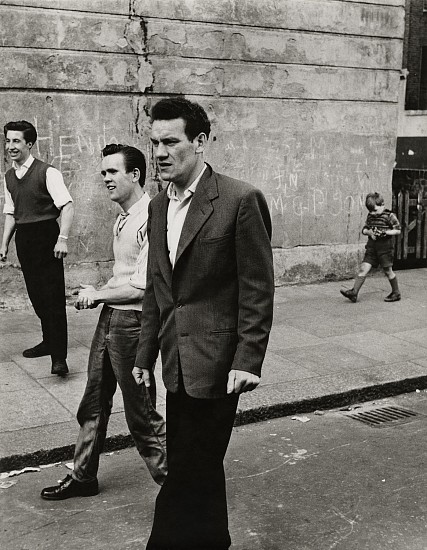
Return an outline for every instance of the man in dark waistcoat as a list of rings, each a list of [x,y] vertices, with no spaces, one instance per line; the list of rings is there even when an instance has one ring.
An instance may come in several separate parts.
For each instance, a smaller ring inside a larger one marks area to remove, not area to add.
[[[74,214],[73,201],[64,183],[62,175],[58,170],[46,163],[32,156],[31,150],[37,139],[37,131],[31,123],[23,120],[8,123],[3,127],[6,140],[6,149],[12,162],[12,168],[7,171],[4,179],[5,195],[5,203],[4,207],[5,221],[0,253],[0,260],[6,261],[10,240],[16,231],[15,240],[17,253],[24,277],[29,297],[36,313],[41,322],[43,338],[41,343],[23,352],[24,357],[31,358],[50,355],[52,360],[51,373],[61,376],[68,374],[67,358],[67,328],[63,258],[68,254],[67,241]],[[60,228],[56,219],[61,215]]]

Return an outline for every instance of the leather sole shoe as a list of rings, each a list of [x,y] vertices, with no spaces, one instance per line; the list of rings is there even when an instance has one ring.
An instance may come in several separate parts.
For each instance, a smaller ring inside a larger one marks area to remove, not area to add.
[[[401,295],[400,293],[392,292],[392,293],[385,297],[384,300],[386,302],[391,302],[400,301],[401,299]]]
[[[356,303],[357,299],[357,295],[353,289],[349,289],[351,290],[340,290],[340,292],[342,295],[350,300],[354,303]]]
[[[35,358],[50,355],[50,352],[47,346],[44,342],[42,342],[37,345],[31,348],[29,348],[23,351],[22,355],[26,358]]]
[[[73,479],[71,475],[67,475],[58,485],[45,488],[41,491],[41,497],[46,500],[62,500],[75,497],[85,497],[94,496],[99,493],[98,479],[88,482],[79,482]]]
[[[65,360],[56,360],[52,363],[51,374],[55,374],[59,376],[64,376],[69,373],[69,370],[67,364]]]

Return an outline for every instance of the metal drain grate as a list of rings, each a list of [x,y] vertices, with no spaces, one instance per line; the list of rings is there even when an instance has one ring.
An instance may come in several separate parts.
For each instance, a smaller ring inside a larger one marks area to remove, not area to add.
[[[409,422],[425,415],[410,410],[392,406],[386,406],[382,407],[378,407],[369,409],[365,408],[359,412],[351,412],[344,415],[364,423],[370,426],[379,428],[392,426]]]

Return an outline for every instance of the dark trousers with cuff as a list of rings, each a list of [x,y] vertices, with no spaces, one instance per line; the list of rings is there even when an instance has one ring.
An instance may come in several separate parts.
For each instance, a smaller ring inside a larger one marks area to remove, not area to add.
[[[55,219],[27,224],[17,224],[15,239],[17,253],[25,281],[29,297],[35,311],[41,322],[43,340],[47,345],[53,359],[65,359],[67,355],[67,325],[63,260],[54,257],[54,249],[59,233],[59,226]]]
[[[189,396],[181,383],[178,393],[167,392],[166,412],[168,463],[168,475],[157,497],[154,520],[151,535],[147,545],[147,550],[227,550],[231,543],[228,527],[226,492],[223,462],[230,438],[238,403],[238,395],[234,394],[218,399],[196,399]]]

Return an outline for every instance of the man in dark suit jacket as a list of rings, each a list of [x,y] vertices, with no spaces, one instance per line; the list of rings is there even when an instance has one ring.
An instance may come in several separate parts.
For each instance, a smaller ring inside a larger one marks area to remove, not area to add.
[[[161,178],[170,184],[151,201],[148,221],[149,249],[147,284],[144,299],[141,332],[134,372],[136,382],[150,384],[150,374],[160,349],[167,396],[166,408],[168,475],[157,497],[154,521],[147,550],[226,550],[230,547],[223,461],[231,434],[240,393],[252,390],[258,385],[272,321],[274,285],[271,240],[271,220],[264,196],[256,187],[214,172],[204,161],[203,155],[210,130],[209,120],[202,107],[183,98],[162,99],[153,107],[151,139]]]

